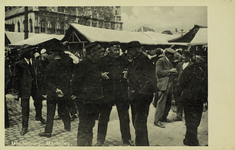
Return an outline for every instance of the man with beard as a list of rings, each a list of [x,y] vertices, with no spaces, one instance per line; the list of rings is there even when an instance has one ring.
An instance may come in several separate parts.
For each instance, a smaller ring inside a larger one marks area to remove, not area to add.
[[[36,113],[35,120],[39,121],[43,124],[47,123],[46,122],[42,117],[42,96],[40,92],[39,91],[38,82],[38,78],[37,78],[39,70],[36,67],[36,63],[34,59],[33,58],[33,50],[34,49],[27,45],[23,47],[22,53],[23,59],[16,63],[16,78],[15,85],[16,83],[16,88],[19,92],[19,97],[21,97],[22,117],[22,130],[20,133],[23,137],[28,131],[29,110],[29,99],[31,95],[34,101],[34,105],[36,110]]]
[[[74,73],[72,79],[71,85],[72,99],[74,99],[78,107],[80,104],[79,117],[79,121],[77,139],[77,146],[92,146],[93,134],[93,128],[95,125],[95,121],[97,118],[99,114],[99,107],[101,103],[102,105],[103,93],[101,73],[98,63],[99,60],[103,51],[105,51],[103,49],[98,42],[92,42],[85,46],[86,51],[86,55],[84,59],[74,68]]]
[[[171,107],[171,103],[173,91],[173,75],[177,73],[176,68],[173,68],[172,64],[173,58],[175,52],[173,49],[169,48],[168,47],[165,51],[165,56],[159,59],[156,63],[156,69],[157,85],[159,97],[156,108],[154,125],[159,126],[157,127],[165,128],[165,126],[160,122],[171,122],[167,117]]]
[[[141,48],[141,44],[137,41],[132,41],[128,43],[127,48],[127,52],[128,58],[132,61],[128,68],[128,72],[127,76],[129,81],[129,97],[131,106],[132,116],[132,120],[135,130],[136,137],[135,140],[135,145],[138,146],[149,146],[148,134],[147,125],[147,119],[149,112],[149,106],[152,101],[153,97],[153,93],[157,92],[156,91],[156,79],[154,71],[154,66],[150,59],[143,54]]]
[[[125,76],[127,72],[129,62],[126,57],[125,58],[122,54],[120,57],[120,42],[116,41],[113,41],[109,43],[109,53],[105,57],[101,58],[100,65],[101,65],[101,69],[103,80],[102,82],[104,91],[104,102],[100,108],[99,121],[98,126],[98,130],[97,141],[96,146],[102,146],[104,143],[107,131],[107,128],[110,115],[112,108],[114,104],[116,105],[120,122],[120,127],[122,139],[124,144],[133,146],[133,142],[131,140],[130,127],[129,122],[130,124],[129,114],[128,109],[129,111],[129,102],[127,96],[128,95],[127,80]]]

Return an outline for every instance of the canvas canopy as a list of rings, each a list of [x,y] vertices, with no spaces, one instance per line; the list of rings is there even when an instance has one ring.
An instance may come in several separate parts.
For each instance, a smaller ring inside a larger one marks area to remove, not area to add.
[[[67,41],[70,43],[83,43],[96,41],[103,42],[119,41],[121,43],[128,43],[131,41],[139,41],[141,44],[146,45],[155,45],[164,44],[168,43],[168,39],[172,39],[176,37],[175,36],[169,37],[165,35],[157,33],[134,32],[126,31],[121,31],[99,28],[90,27],[77,24],[71,24],[62,41]]]
[[[190,31],[181,37],[175,38],[177,39],[167,40],[171,43],[187,43],[187,45],[206,45],[208,43],[207,38],[207,27],[196,25],[190,30]]]
[[[207,38],[207,28],[200,28],[196,35],[195,36],[190,43],[190,45],[206,45],[208,43]]]
[[[55,40],[59,41],[65,36],[63,35],[57,35],[41,34],[34,34],[34,35],[28,38],[29,39],[22,40],[22,41],[10,44],[10,45],[15,46],[19,46],[27,44],[30,45],[37,45],[51,40]]]
[[[154,32],[142,32],[145,34],[156,41],[157,41],[162,44],[169,44],[168,41],[169,40],[177,38],[181,36],[182,35],[170,35]]]
[[[9,39],[10,43],[10,44],[19,42],[24,40],[24,33],[22,32],[13,32],[5,31],[5,34],[8,39]],[[33,36],[34,35],[36,34],[32,33],[29,33],[29,38]]]

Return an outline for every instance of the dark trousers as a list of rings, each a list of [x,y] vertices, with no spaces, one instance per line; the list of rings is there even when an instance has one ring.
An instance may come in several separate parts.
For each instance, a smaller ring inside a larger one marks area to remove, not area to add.
[[[68,113],[67,104],[67,99],[62,97],[61,98],[57,97],[51,98],[53,97],[48,97],[47,102],[47,121],[45,129],[46,134],[47,133],[52,133],[54,118],[56,108],[56,104],[58,104],[58,111],[60,112],[58,112],[61,116],[62,120],[64,124],[64,128],[67,129],[71,129],[70,120],[69,111]]]
[[[186,124],[186,129],[185,140],[188,144],[192,146],[196,146],[200,144],[199,143],[197,137],[197,129],[200,123],[202,115],[203,109],[203,104],[198,104],[194,105],[186,103],[184,103],[185,120]]]
[[[42,116],[42,96],[37,93],[36,85],[33,85],[31,91],[31,95],[34,101],[34,105],[36,112],[36,116],[34,117],[38,118],[41,118]],[[28,128],[29,112],[29,98],[21,98],[22,115],[22,127],[24,128]]]
[[[76,105],[80,104],[81,108],[79,114],[78,135],[77,133],[77,146],[92,146],[93,134],[93,128],[95,125],[95,120],[97,119],[99,112],[99,104],[93,103],[94,102],[87,103],[79,101],[77,101],[78,104]]]
[[[71,117],[78,113],[78,110],[76,105],[73,100],[72,101],[71,99],[67,101],[68,107],[69,112]]]
[[[115,103],[115,104],[117,108],[120,124],[120,128],[121,132],[122,140],[131,140],[130,127],[129,122],[130,124],[129,113],[129,102],[126,100],[120,100],[117,96]],[[98,130],[97,141],[99,141],[102,143],[104,143],[106,137],[108,124],[112,108],[112,104],[108,103],[104,103],[100,105],[99,113],[99,117]]]
[[[9,116],[6,102],[6,96],[5,98],[5,128],[8,128],[10,125],[9,120]]]
[[[135,142],[136,146],[149,146],[148,134],[147,125],[147,119],[149,112],[149,106],[153,98],[153,95],[135,94],[137,95],[134,95],[132,100],[131,101],[132,120],[135,129],[136,139],[135,137]]]
[[[176,94],[174,94],[175,103],[177,108],[177,118],[182,119],[183,111],[183,107],[184,109],[183,104],[180,100],[178,95]]]

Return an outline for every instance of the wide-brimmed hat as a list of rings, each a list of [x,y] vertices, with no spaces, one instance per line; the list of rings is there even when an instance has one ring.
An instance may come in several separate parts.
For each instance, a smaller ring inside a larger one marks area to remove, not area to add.
[[[94,41],[96,42],[92,42],[88,44],[85,46],[84,45],[84,50],[85,48],[87,52],[93,50],[97,50],[102,49],[102,48],[98,41]]]
[[[128,49],[134,47],[141,47],[141,45],[139,41],[132,41],[128,43],[126,49]]]
[[[23,45],[21,49],[22,49],[22,53],[27,53],[31,51],[33,51],[34,47],[30,45],[26,44],[24,45]]]

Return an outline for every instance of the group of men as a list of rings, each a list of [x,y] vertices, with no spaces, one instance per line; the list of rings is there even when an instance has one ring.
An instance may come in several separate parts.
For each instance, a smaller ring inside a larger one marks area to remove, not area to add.
[[[29,97],[32,96],[36,110],[36,115],[35,119],[46,125],[45,131],[39,134],[39,136],[51,137],[53,122],[57,103],[64,125],[64,129],[69,132],[71,129],[69,112],[68,108],[72,100],[79,108],[79,119],[77,141],[77,146],[92,146],[93,134],[93,128],[97,119],[98,121],[97,141],[96,146],[100,146],[104,145],[107,133],[108,124],[112,108],[115,104],[119,116],[121,136],[124,145],[149,146],[147,124],[147,120],[149,112],[149,108],[154,96],[156,109],[154,125],[162,128],[166,127],[160,122],[171,122],[167,118],[171,105],[173,94],[177,104],[177,117],[174,121],[182,121],[182,109],[184,106],[185,117],[187,129],[183,144],[192,146],[199,145],[197,137],[197,128],[200,123],[203,103],[198,95],[202,91],[208,89],[202,89],[202,84],[206,87],[204,71],[197,64],[190,61],[192,57],[191,53],[186,50],[182,56],[183,62],[178,64],[177,68],[173,68],[172,63],[175,52],[172,48],[167,48],[161,57],[156,56],[155,61],[144,52],[142,50],[142,45],[137,41],[131,41],[127,45],[125,54],[120,55],[120,42],[114,40],[108,44],[109,54],[103,57],[104,50],[101,46],[99,42],[91,42],[85,46],[86,54],[85,58],[77,64],[74,64],[73,60],[59,47],[52,49],[53,58],[47,66],[43,75],[44,82],[38,81],[40,73],[35,73],[35,69],[40,66],[29,57],[32,56],[30,49],[23,50],[24,58],[17,65],[17,69],[18,90],[21,98],[22,114],[22,128],[21,135],[27,134],[28,130],[29,106]],[[47,98],[47,122],[42,117],[42,92],[38,88],[43,82]],[[129,107],[131,107],[131,117],[135,132],[135,142],[131,141],[130,126]],[[201,91],[195,91],[200,87]]]

